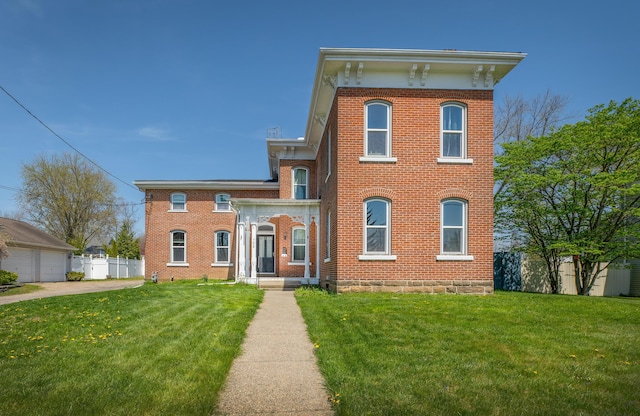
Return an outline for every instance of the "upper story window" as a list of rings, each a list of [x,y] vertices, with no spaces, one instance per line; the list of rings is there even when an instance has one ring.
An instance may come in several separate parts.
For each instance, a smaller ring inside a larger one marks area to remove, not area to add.
[[[292,261],[297,262],[301,262],[305,261],[306,241],[305,228],[293,228],[292,249]]]
[[[391,157],[391,127],[390,123],[391,117],[391,106],[385,102],[374,101],[365,105],[365,124],[366,128],[365,147],[365,156],[372,157]]]
[[[466,216],[466,202],[462,200],[452,199],[448,199],[441,202],[441,253],[445,254],[462,255],[466,254],[466,235],[467,231]]]
[[[186,262],[186,233],[183,231],[171,231],[171,256],[170,263],[182,263]]]
[[[369,199],[364,202],[364,254],[380,254],[385,255],[390,254],[390,213],[391,205],[389,201],[381,199]]]
[[[464,159],[467,157],[466,152],[466,107],[460,104],[454,103],[447,103],[441,106],[441,158],[446,159]]]
[[[215,210],[218,211],[229,211],[230,209],[230,205],[229,201],[230,195],[225,193],[215,194]]]
[[[225,231],[219,231],[215,233],[215,263],[229,263],[229,232]]]
[[[308,199],[308,169],[304,168],[294,168],[292,172],[293,178],[292,182],[293,186],[292,193],[294,199]]]
[[[172,193],[170,198],[171,204],[170,210],[173,211],[186,211],[186,194],[182,193]]]

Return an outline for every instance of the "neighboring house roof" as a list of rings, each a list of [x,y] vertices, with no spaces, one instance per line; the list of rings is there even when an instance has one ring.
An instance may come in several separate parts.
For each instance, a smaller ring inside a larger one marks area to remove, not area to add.
[[[37,247],[68,251],[74,251],[76,248],[25,222],[2,217],[0,217],[0,230],[9,236],[8,246],[20,246]]]

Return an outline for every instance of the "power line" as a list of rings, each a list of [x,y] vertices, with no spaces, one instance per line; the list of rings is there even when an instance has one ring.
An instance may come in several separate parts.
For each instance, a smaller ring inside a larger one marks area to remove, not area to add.
[[[105,173],[118,181],[135,190],[138,190],[138,188],[123,180],[108,171],[99,165],[84,154],[80,151],[58,134],[51,128],[33,113],[12,95],[7,91],[4,87],[0,86],[0,89],[33,118],[37,121],[48,130],[55,136],[80,155],[92,164]]]

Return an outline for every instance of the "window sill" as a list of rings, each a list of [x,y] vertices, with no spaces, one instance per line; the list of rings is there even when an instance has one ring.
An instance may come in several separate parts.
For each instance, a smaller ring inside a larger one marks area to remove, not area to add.
[[[165,265],[168,267],[189,267],[189,263],[185,262],[170,262]]]
[[[329,258],[325,258],[324,261],[324,263],[329,263],[331,260],[330,256]]]
[[[212,210],[212,212],[217,213],[228,213],[233,211],[229,210],[219,210],[216,209]]]
[[[443,164],[473,164],[473,159],[463,158],[438,158],[436,163]]]
[[[293,262],[288,262],[288,266],[303,266],[305,265],[304,261],[297,261]]]
[[[365,255],[360,255],[358,256],[358,260],[365,261],[396,261],[397,257],[396,255],[387,255],[367,254],[363,254]]]
[[[472,261],[474,260],[474,256],[470,255],[437,255],[436,258],[437,261]]]
[[[372,163],[395,163],[397,162],[397,158],[393,157],[381,157],[367,156],[363,156],[359,158],[360,163],[361,162]]]
[[[185,209],[181,210],[175,210],[171,209],[166,212],[189,212]]]
[[[211,267],[232,267],[233,265],[233,263],[213,263],[212,262]]]

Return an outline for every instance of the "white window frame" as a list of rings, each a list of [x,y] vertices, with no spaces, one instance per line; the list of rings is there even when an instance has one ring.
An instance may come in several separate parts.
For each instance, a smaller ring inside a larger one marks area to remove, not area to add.
[[[378,100],[375,100],[365,103],[364,110],[364,155],[359,158],[360,162],[392,163],[396,162],[398,158],[392,157],[392,104],[386,101]],[[381,105],[386,107],[387,111],[387,125],[385,129],[369,129],[368,125],[369,111],[369,107],[374,105]],[[385,154],[383,155],[369,155],[369,132],[375,132],[386,131]]]
[[[230,243],[231,237],[230,232],[225,230],[219,230],[214,233],[214,262],[211,266],[232,266],[231,259]],[[222,233],[227,233],[227,246],[218,246],[218,235]],[[227,260],[223,261],[218,259],[218,249],[222,249],[227,248]]]
[[[396,260],[396,256],[391,254],[391,209],[392,205],[390,200],[379,197],[374,197],[363,200],[363,254],[359,256],[359,260]],[[367,224],[367,210],[368,204],[374,202],[381,202],[385,204],[386,213],[385,211],[385,226],[371,225]],[[385,230],[384,247],[384,251],[369,251],[367,242],[368,230],[373,228]]]
[[[291,263],[304,263],[305,261],[306,253],[307,249],[306,244],[306,240],[305,227],[293,227],[291,231]],[[304,247],[303,255],[302,259],[296,259],[295,254],[295,247],[300,247],[300,246]],[[303,234],[304,239],[302,244],[296,243],[295,237],[296,231],[300,232],[300,230]]]
[[[170,233],[170,261],[166,266],[180,266],[182,267],[190,265],[187,261],[187,235],[186,231],[182,230],[172,230]],[[174,259],[174,249],[182,247],[183,253],[183,259],[182,261]],[[175,246],[175,234],[182,233],[183,235],[183,246]]]
[[[214,198],[215,204],[215,211],[226,212],[231,211],[229,199],[230,199],[230,195],[227,193],[217,193]],[[220,201],[218,200],[222,198],[220,197],[226,197],[226,201]]]
[[[170,212],[187,212],[187,195],[183,192],[175,192],[170,194]],[[181,202],[183,206],[182,208],[175,208],[175,206],[176,202],[174,202],[174,198],[180,196],[183,198],[183,202]]]
[[[294,167],[292,170],[292,186],[291,190],[292,194],[292,199],[297,199],[295,189],[296,191],[296,186],[304,186],[296,183],[296,172],[299,170],[303,170],[305,173],[305,179],[306,183],[304,184],[305,188],[305,195],[304,199],[309,199],[309,169],[305,167]]]
[[[437,260],[466,261],[472,261],[474,256],[468,255],[468,201],[457,198],[448,198],[442,200],[440,203],[440,255],[436,256]],[[462,216],[461,220],[462,225],[458,226],[444,226],[444,217],[445,205],[453,203],[459,204],[462,208]],[[459,251],[453,252],[446,252],[444,249],[444,237],[445,229],[457,229],[461,230],[460,244],[461,246]]]
[[[467,154],[467,106],[458,102],[446,102],[441,104],[440,109],[440,156],[437,161],[441,163],[469,164],[473,164],[473,159],[468,159]],[[460,156],[444,156],[444,135],[448,133],[460,134]],[[444,113],[446,107],[456,107],[460,109],[462,113],[460,129],[445,129],[445,120]]]
[[[326,251],[325,262],[327,262],[331,260],[331,211],[329,210],[327,211],[326,224],[326,242],[325,249]]]
[[[327,171],[327,175],[325,179],[325,183],[328,180],[331,174],[331,129],[328,129],[327,138],[327,160],[326,165]]]

